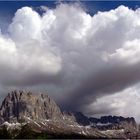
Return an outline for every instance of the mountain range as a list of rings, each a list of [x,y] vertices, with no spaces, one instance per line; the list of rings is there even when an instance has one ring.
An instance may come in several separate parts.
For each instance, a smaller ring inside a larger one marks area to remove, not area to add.
[[[114,138],[140,138],[139,126],[136,122],[134,118],[132,117],[125,118],[121,116],[102,116],[99,118],[89,117],[80,112],[74,112],[66,110],[62,111],[53,99],[52,99],[46,94],[34,94],[31,92],[17,91],[13,91],[7,95],[2,102],[0,110],[0,138],[17,138],[24,139],[29,138],[27,139],[34,138],[105,138],[109,139]]]

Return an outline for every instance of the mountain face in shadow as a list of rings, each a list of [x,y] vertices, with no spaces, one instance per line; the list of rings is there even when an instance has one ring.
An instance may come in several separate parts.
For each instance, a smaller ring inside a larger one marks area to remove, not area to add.
[[[50,98],[47,94],[38,94],[36,95],[30,92],[17,91],[13,91],[6,96],[2,103],[0,110],[0,138],[57,138],[127,138],[139,138],[139,129],[137,124],[134,118],[125,118],[121,116],[103,116],[99,118],[88,117],[80,112],[74,112],[62,111],[55,102],[55,101]]]

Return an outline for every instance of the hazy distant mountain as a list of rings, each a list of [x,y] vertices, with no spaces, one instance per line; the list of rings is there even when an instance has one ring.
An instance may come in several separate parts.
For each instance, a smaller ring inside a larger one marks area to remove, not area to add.
[[[8,94],[3,101],[0,110],[0,138],[139,138],[139,133],[138,128],[134,118],[126,118],[119,116],[103,116],[100,118],[95,118],[91,117],[89,118],[80,112],[70,112],[66,111],[62,112],[60,108],[57,105],[49,96],[45,94],[45,95],[41,94],[35,95],[30,92],[15,91]]]

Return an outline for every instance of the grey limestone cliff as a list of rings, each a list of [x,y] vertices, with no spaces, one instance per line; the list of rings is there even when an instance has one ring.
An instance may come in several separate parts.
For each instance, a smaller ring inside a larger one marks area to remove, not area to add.
[[[62,114],[59,108],[53,100],[46,94],[33,95],[31,92],[16,91],[12,91],[14,92],[9,93],[2,103],[0,110],[1,120],[2,121],[15,122],[20,121],[24,119],[29,118],[35,120],[55,119],[59,119],[62,118]]]

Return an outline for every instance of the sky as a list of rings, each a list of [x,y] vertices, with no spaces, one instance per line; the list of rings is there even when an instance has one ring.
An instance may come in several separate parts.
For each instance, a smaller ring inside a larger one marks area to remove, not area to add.
[[[81,111],[90,116],[113,115],[119,115],[127,117],[135,117],[139,123],[140,113],[139,109],[140,103],[140,7],[140,1],[75,1],[71,2],[45,1],[0,1],[0,99],[2,100],[6,94],[12,90],[30,90],[36,93],[41,92],[46,93],[54,99],[61,108],[74,111]]]

